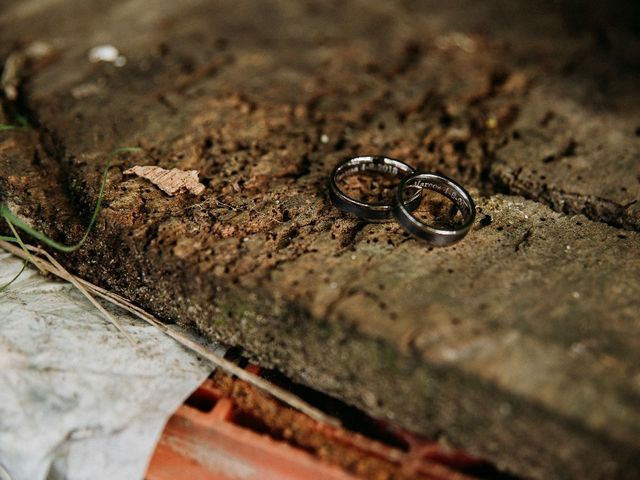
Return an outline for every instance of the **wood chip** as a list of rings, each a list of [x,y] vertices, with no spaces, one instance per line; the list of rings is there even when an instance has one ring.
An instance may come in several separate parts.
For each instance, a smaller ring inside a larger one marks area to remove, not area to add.
[[[168,170],[155,166],[135,166],[123,172],[126,174],[133,174],[146,179],[150,181],[166,193],[172,195],[184,190],[188,191],[195,195],[200,195],[206,187],[198,181],[198,171],[194,170],[185,171],[177,169]]]

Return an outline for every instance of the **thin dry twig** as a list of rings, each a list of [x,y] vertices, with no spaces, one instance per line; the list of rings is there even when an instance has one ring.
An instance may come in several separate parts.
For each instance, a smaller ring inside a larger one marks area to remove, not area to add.
[[[73,284],[100,312],[115,328],[123,334],[131,344],[135,346],[136,342],[131,335],[126,332],[115,318],[95,300],[83,285],[79,282],[77,278],[65,269],[56,259],[43,249],[29,245],[24,245],[24,250],[16,247],[5,241],[0,241],[0,246],[14,255],[19,257],[33,264],[39,269],[42,274],[49,272]],[[35,252],[46,257],[47,260],[31,255],[29,251]]]
[[[4,216],[6,222],[14,236],[17,242],[20,246],[26,257],[25,261],[31,262],[35,267],[39,269],[41,274],[45,273],[40,266],[35,261],[27,249],[21,238],[10,219]]]
[[[113,319],[96,300],[91,297],[90,292],[127,311],[155,327],[179,343],[223,370],[239,378],[264,391],[288,405],[304,413],[317,421],[337,426],[340,424],[338,420],[317,409],[290,392],[277,386],[265,379],[251,373],[201,345],[173,327],[165,324],[147,312],[121,296],[91,283],[68,272],[46,251],[36,246],[25,245],[29,251],[45,257],[31,256],[43,270],[70,282],[80,290],[104,314]],[[24,251],[8,242],[0,240],[0,247],[20,258],[26,259],[27,255]],[[112,322],[121,329],[117,323]]]
[[[66,270],[56,259],[43,249],[38,249],[38,253],[43,254],[58,271],[56,275],[70,282],[91,302],[108,321],[114,325],[117,330],[121,332],[134,347],[137,343],[133,337],[125,331],[118,321],[98,302],[91,295],[83,285],[79,282],[77,277]]]

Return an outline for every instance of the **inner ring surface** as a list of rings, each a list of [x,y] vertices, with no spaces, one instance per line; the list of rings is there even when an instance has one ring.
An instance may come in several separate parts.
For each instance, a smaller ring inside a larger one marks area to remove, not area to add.
[[[382,207],[391,208],[393,200],[387,203],[383,202],[377,203],[366,202],[352,197],[341,190],[337,184],[344,179],[359,173],[368,172],[377,172],[392,175],[396,177],[401,181],[403,177],[415,172],[413,168],[406,164],[397,160],[386,157],[370,156],[364,157],[355,157],[341,164],[335,169],[331,179],[334,190],[346,199],[354,203],[364,207]],[[420,195],[419,191],[406,202],[410,204]]]
[[[475,206],[470,196],[466,190],[452,180],[444,176],[426,173],[415,175],[401,182],[398,193],[398,201],[406,216],[410,218],[412,222],[418,224],[424,228],[446,232],[455,232],[467,230],[473,222],[475,217]],[[410,188],[414,188],[421,192],[422,188],[440,193],[448,198],[454,203],[461,213],[463,218],[462,224],[449,229],[437,228],[427,224],[413,216],[406,207],[410,200],[404,200],[404,193]]]

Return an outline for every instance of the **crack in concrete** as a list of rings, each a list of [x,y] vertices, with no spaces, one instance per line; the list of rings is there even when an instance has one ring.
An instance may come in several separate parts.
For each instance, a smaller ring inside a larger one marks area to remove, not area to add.
[[[510,175],[501,172],[491,171],[491,184],[493,188],[493,194],[517,195],[542,204],[560,213],[567,215],[583,215],[595,222],[604,223],[615,228],[632,231],[640,231],[640,225],[637,219],[628,213],[628,209],[637,203],[637,199],[625,204],[620,204],[602,197],[575,192],[570,192],[556,188],[550,188],[545,184],[538,185],[536,189],[526,185],[520,180],[521,168]]]

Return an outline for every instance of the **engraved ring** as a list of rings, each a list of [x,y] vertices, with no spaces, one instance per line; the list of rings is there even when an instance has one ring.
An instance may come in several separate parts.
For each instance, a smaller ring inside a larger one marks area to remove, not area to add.
[[[394,175],[400,180],[408,175],[416,173],[412,167],[401,161],[381,156],[362,156],[349,158],[335,167],[331,174],[329,182],[329,194],[333,203],[342,211],[356,216],[370,222],[384,222],[393,218],[392,210],[393,206],[393,201],[386,203],[371,203],[358,200],[346,195],[338,186],[338,182],[348,176],[363,172],[379,172]],[[419,206],[421,199],[421,193],[419,190],[405,201],[404,209],[410,212]]]
[[[475,205],[469,193],[461,186],[451,179],[443,175],[432,173],[415,173],[403,178],[396,192],[396,201],[393,208],[393,214],[400,225],[408,232],[415,236],[428,241],[431,245],[443,246],[452,244],[462,239],[469,231],[475,219]],[[416,208],[413,204],[413,194],[408,201],[404,198],[409,189],[421,191],[426,189],[438,192],[449,198],[456,206],[462,215],[462,224],[451,228],[443,228],[431,226],[417,219],[411,212]]]

